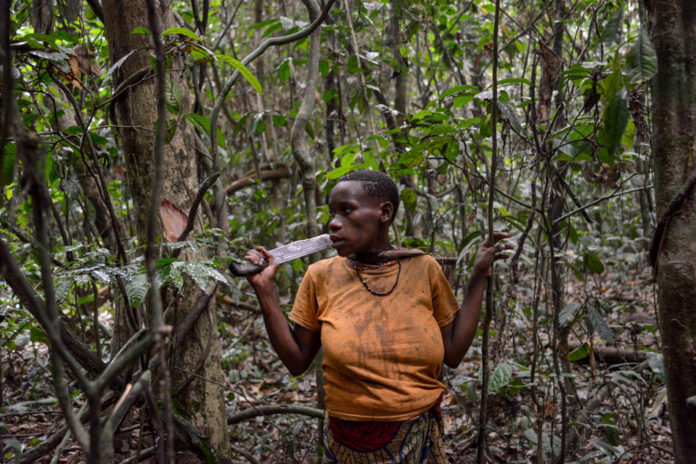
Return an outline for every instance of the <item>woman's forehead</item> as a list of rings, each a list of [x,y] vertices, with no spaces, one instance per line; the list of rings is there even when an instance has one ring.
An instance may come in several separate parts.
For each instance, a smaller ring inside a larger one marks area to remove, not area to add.
[[[334,186],[329,196],[329,203],[332,203],[344,201],[356,201],[362,203],[366,201],[375,201],[365,190],[361,181],[342,181]]]

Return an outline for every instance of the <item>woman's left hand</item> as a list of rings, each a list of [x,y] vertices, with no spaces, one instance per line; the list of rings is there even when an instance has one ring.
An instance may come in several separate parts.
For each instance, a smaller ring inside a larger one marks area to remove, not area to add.
[[[506,259],[510,257],[505,251],[515,249],[514,245],[504,243],[500,241],[510,237],[510,233],[498,232],[494,232],[493,238],[488,238],[480,245],[474,264],[472,274],[476,276],[490,276],[492,273],[492,264],[499,259]]]

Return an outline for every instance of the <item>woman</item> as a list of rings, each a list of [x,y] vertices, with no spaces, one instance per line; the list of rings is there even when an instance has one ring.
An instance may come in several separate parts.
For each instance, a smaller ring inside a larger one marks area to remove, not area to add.
[[[445,387],[439,379],[442,362],[455,368],[466,354],[476,332],[487,277],[495,260],[508,257],[503,252],[513,246],[494,243],[510,235],[499,233],[480,247],[461,307],[457,308],[455,297],[437,262],[431,257],[416,250],[397,250],[390,244],[388,231],[399,206],[398,188],[387,174],[375,171],[357,171],[341,177],[329,196],[331,241],[339,256],[310,265],[297,293],[289,318],[296,324],[291,328],[281,310],[273,282],[277,266],[272,256],[261,247],[249,252],[245,258],[260,266],[266,259],[270,263],[263,271],[247,278],[257,294],[272,347],[293,375],[301,374],[309,367],[320,346],[324,347],[325,402],[328,419],[325,423],[324,440],[325,462],[414,463],[446,463],[442,440],[442,430],[439,406]]]

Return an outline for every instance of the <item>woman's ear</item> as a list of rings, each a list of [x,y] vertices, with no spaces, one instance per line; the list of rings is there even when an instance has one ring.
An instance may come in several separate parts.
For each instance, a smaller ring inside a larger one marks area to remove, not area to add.
[[[381,215],[380,219],[382,223],[390,224],[392,222],[394,213],[394,208],[392,203],[388,201],[385,201],[380,204]]]

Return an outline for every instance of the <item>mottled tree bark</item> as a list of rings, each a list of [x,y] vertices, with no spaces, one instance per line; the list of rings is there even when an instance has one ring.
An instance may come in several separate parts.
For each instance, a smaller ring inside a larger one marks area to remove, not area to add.
[[[140,243],[144,245],[148,216],[148,207],[152,193],[154,158],[154,131],[157,118],[156,103],[156,83],[151,63],[152,41],[148,34],[131,34],[135,27],[148,27],[146,3],[134,0],[103,0],[104,19],[112,63],[128,56],[113,73],[114,87],[119,93],[115,102],[115,115],[126,160],[129,195],[132,199],[137,233]],[[205,314],[197,320],[190,335],[171,349],[171,377],[173,392],[179,402],[191,415],[191,423],[211,438],[211,445],[224,454],[230,453],[222,386],[223,375],[220,363],[220,347],[212,308],[209,316]],[[164,151],[162,198],[187,213],[197,193],[198,188],[193,127],[181,116],[191,112],[192,102],[185,79],[186,65],[182,57],[170,54],[167,74],[168,86],[178,86],[181,97],[179,117],[168,115],[176,130],[172,136],[170,126]],[[166,322],[174,326],[174,333],[198,299],[198,292],[192,284],[177,292],[170,289],[163,291],[163,307],[169,308],[172,315]],[[171,2],[158,2],[156,7],[163,30],[173,25]],[[118,315],[114,343],[117,347],[129,337],[124,315]],[[180,259],[202,258],[189,250],[178,255]],[[194,232],[200,231],[200,221],[196,221]]]
[[[696,463],[696,407],[687,403],[687,398],[696,395],[696,312],[693,305],[696,300],[696,248],[694,236],[696,229],[696,201],[694,197],[696,136],[696,49],[693,45],[696,40],[696,3],[689,0],[653,0],[651,7],[653,18],[652,38],[658,58],[658,71],[653,83],[654,96],[652,149],[654,162],[658,223],[652,253],[658,288],[658,316],[662,340],[675,459],[676,463]]]

